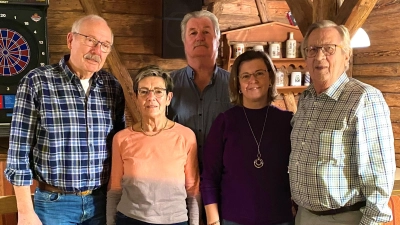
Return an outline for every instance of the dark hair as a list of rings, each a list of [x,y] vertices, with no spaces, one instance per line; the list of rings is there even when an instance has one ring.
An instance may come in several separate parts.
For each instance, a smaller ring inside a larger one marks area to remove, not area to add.
[[[276,69],[271,59],[267,53],[260,51],[249,50],[238,56],[235,60],[232,66],[229,81],[229,91],[231,103],[238,105],[243,105],[243,96],[239,92],[240,85],[239,82],[239,71],[240,67],[243,62],[250,61],[256,59],[262,59],[267,67],[269,74],[269,79],[271,83],[271,87],[268,88],[268,92],[267,105],[271,104],[275,99],[278,94],[276,88]]]
[[[174,87],[172,79],[169,74],[169,73],[163,70],[159,67],[155,65],[150,65],[139,69],[138,73],[135,78],[133,85],[133,89],[135,94],[137,95],[138,93],[138,85],[141,80],[147,77],[154,76],[163,78],[166,88],[166,93],[172,92]]]

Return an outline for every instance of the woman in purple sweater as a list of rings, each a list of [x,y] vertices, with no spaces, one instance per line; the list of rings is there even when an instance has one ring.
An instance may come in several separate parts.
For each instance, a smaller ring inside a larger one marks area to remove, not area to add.
[[[291,149],[290,138],[292,112],[283,111],[271,105],[277,94],[275,83],[275,68],[270,58],[266,53],[258,51],[247,51],[236,58],[233,65],[229,81],[231,102],[236,106],[217,116],[208,135],[204,149],[203,162],[204,166],[202,174],[201,192],[207,216],[207,225],[213,225],[221,224],[228,225],[294,225],[287,166]]]

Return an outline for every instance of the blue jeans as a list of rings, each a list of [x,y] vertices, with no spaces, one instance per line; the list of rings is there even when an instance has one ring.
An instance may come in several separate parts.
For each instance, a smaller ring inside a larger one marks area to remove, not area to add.
[[[118,211],[116,214],[116,225],[154,225],[156,224],[152,224],[148,223],[125,216],[125,215]],[[188,225],[187,221],[184,222],[176,223],[170,225]]]
[[[98,190],[93,192],[91,195],[79,196],[72,194],[62,194],[45,191],[36,188],[34,196],[34,205],[35,211],[43,225],[69,225],[73,224],[80,225],[106,225],[106,196],[105,191]]]
[[[230,221],[223,219],[222,224],[223,225],[240,225],[240,224]],[[273,225],[295,225],[294,221],[290,222],[275,224],[270,224]]]

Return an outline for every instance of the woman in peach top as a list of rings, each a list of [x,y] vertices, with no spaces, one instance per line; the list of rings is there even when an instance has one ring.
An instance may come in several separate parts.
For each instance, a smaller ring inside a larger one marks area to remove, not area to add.
[[[112,167],[107,198],[107,224],[127,225],[166,224],[199,224],[199,178],[196,141],[194,133],[188,128],[169,120],[166,116],[166,109],[172,98],[173,83],[169,75],[154,65],[141,70],[136,77],[133,88],[136,95],[136,104],[141,116],[141,121],[117,133],[113,139],[112,154]]]

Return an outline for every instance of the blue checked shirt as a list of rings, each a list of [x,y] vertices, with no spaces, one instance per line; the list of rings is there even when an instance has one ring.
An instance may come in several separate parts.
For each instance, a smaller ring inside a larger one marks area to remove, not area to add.
[[[89,93],[87,96],[78,77],[72,73],[66,64],[70,56],[66,55],[58,64],[38,68],[31,71],[21,80],[18,88],[11,126],[10,138],[7,162],[5,174],[10,183],[17,186],[24,186],[31,185],[34,178],[69,192],[91,190],[96,189],[108,182],[110,168],[111,138],[115,132],[124,128],[124,101],[122,87],[112,75],[104,71],[99,71],[93,75]]]
[[[315,211],[323,211],[352,205],[360,201],[366,201],[366,207],[362,209],[363,215],[360,225],[374,224],[389,221],[392,215],[388,203],[394,184],[395,163],[394,142],[389,109],[380,91],[373,87],[348,77],[344,72],[335,83],[323,93],[317,95],[312,85],[304,91],[299,100],[298,109],[292,120],[293,129],[291,135],[292,151],[289,164],[289,172],[292,197],[297,204],[307,209]]]

